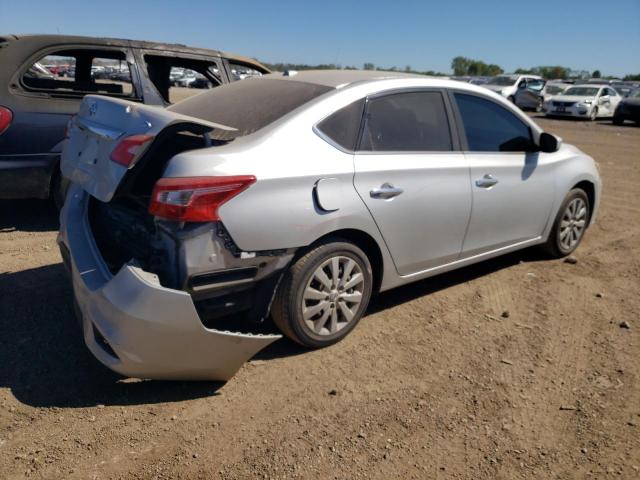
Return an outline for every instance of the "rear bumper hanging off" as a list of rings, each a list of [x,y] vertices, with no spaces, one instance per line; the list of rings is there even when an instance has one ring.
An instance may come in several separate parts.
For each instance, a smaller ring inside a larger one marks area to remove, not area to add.
[[[280,335],[256,335],[216,330],[205,327],[199,317],[191,297],[187,292],[166,288],[160,285],[155,275],[127,263],[114,275],[109,272],[96,246],[87,221],[87,195],[76,186],[70,193],[61,216],[61,228],[58,242],[71,275],[75,299],[82,318],[85,343],[98,360],[111,369],[126,376],[156,379],[204,380],[229,380],[243,364],[260,350],[281,337]]]

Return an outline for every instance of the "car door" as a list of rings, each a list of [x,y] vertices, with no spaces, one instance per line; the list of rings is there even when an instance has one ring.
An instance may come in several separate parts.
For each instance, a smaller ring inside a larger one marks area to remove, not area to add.
[[[616,108],[620,100],[620,96],[617,93],[613,88],[605,88],[602,92],[603,98],[606,99],[605,106],[606,104],[606,112],[606,116],[613,116]]]
[[[444,92],[436,89],[396,91],[368,98],[366,105],[360,143],[354,158],[355,168],[354,185],[371,213],[388,247],[399,275],[406,275],[425,270],[456,260],[460,253],[471,210],[471,194],[469,184],[469,168],[464,155],[460,151],[452,131],[449,101]]]
[[[554,196],[554,164],[550,155],[539,152],[527,152],[533,143],[531,127],[514,112],[484,96],[457,91],[452,94],[456,106],[464,144],[465,156],[470,166],[470,178],[473,201],[473,209],[463,248],[462,257],[468,257],[539,238],[547,224]]]

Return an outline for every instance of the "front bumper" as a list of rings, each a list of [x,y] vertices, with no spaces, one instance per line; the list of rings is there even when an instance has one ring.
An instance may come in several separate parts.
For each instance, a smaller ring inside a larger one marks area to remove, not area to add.
[[[551,105],[545,105],[544,110],[547,115],[551,116],[566,117],[589,118],[589,116],[593,107],[581,106],[575,105],[567,107],[563,107],[565,110],[559,110],[558,107]]]
[[[141,378],[178,380],[229,380],[243,364],[260,350],[281,337],[280,335],[256,335],[209,329],[201,322],[191,297],[187,292],[165,288],[159,284],[156,276],[127,263],[114,276],[109,272],[95,244],[87,219],[88,195],[78,187],[73,186],[61,215],[59,242],[63,258],[71,276],[76,304],[81,315],[85,344],[101,363],[120,374]]]

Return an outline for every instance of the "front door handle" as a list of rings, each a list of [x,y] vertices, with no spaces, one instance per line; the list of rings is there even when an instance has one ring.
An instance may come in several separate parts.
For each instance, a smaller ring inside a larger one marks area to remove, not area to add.
[[[497,184],[498,180],[490,174],[486,174],[480,179],[476,180],[475,184],[479,187],[484,188],[489,188]]]
[[[375,188],[369,191],[372,198],[389,199],[397,196],[403,193],[403,189],[394,187],[391,183],[385,183],[379,188]]]

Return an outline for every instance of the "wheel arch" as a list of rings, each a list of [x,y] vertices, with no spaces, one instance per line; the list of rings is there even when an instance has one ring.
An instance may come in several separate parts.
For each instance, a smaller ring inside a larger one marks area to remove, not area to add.
[[[584,191],[589,201],[589,213],[590,211],[588,227],[590,225],[593,217],[593,210],[596,204],[596,193],[595,184],[587,180],[582,180],[574,185],[570,190],[576,189],[580,189]]]
[[[298,250],[294,259],[302,256],[311,249],[329,240],[344,240],[354,244],[362,250],[367,256],[371,264],[373,276],[373,293],[379,293],[384,273],[384,261],[382,251],[376,240],[369,234],[361,230],[349,228],[344,228],[327,233],[323,235],[310,244]]]

